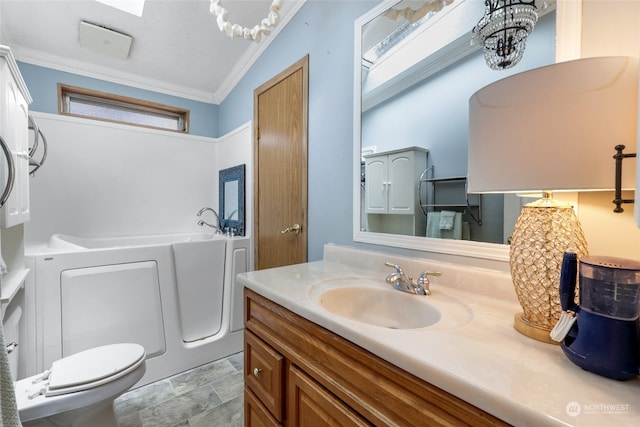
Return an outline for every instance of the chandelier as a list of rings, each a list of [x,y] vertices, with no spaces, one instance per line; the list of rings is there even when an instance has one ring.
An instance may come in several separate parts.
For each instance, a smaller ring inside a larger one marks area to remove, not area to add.
[[[231,24],[227,19],[228,11],[220,5],[220,0],[210,0],[210,13],[216,16],[217,23],[220,30],[226,33],[226,35],[232,38],[239,36],[251,41],[259,42],[261,38],[262,34],[269,35],[274,27],[278,24],[280,17],[278,13],[283,0],[273,0],[268,15],[252,28],[243,27],[238,24]]]
[[[538,13],[534,0],[485,0],[485,14],[473,29],[472,42],[483,47],[485,60],[490,68],[496,70],[508,69],[514,66],[522,59],[526,46],[526,38],[532,32],[538,17]]]

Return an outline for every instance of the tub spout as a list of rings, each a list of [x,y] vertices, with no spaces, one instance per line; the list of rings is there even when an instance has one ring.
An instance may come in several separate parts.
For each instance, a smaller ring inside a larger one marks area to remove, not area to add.
[[[200,217],[206,211],[211,211],[215,216],[216,221],[215,225],[207,222],[203,220],[199,220],[197,224],[201,226],[207,225],[208,226],[214,229],[215,229],[216,233],[222,233],[222,229],[219,218],[218,213],[213,209],[209,207],[203,207],[196,215]]]

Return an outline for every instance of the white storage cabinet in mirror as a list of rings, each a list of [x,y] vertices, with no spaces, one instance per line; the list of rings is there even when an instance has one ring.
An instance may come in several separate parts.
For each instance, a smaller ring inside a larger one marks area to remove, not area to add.
[[[427,166],[427,150],[417,147],[408,148],[373,154],[365,155],[365,186],[367,222],[367,230],[407,235],[414,235],[422,232],[425,228],[425,218],[419,205],[418,196],[418,181],[421,174]]]

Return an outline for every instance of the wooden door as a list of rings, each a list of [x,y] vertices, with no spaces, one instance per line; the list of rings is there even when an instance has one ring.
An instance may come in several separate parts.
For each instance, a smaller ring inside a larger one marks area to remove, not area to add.
[[[307,262],[307,148],[308,92],[308,55],[254,91],[254,126],[256,131],[254,141],[254,226],[255,270]],[[298,230],[293,229],[297,223]]]

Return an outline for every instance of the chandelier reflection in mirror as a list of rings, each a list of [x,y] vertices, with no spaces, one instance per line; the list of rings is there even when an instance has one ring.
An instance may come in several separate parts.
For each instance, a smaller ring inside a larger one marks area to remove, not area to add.
[[[363,67],[368,68],[386,53],[416,30],[427,23],[435,14],[454,2],[454,0],[430,0],[416,9],[409,7],[404,7],[402,2],[384,12],[382,15],[391,21],[406,21],[393,30],[393,31],[363,54]],[[395,6],[402,7],[396,10]]]
[[[534,0],[485,0],[485,14],[474,28],[472,42],[483,47],[485,60],[490,68],[496,70],[508,69],[516,65],[522,59],[526,46],[526,39],[533,30],[538,18],[538,13]]]
[[[269,35],[279,22],[280,19],[279,12],[283,0],[273,0],[269,9],[268,15],[252,28],[243,27],[238,24],[231,24],[227,19],[228,11],[220,5],[220,0],[210,0],[210,13],[216,16],[217,23],[220,30],[226,33],[227,36],[233,38],[238,36],[251,41],[259,42],[262,35]]]

